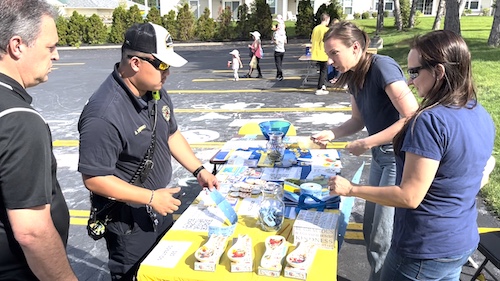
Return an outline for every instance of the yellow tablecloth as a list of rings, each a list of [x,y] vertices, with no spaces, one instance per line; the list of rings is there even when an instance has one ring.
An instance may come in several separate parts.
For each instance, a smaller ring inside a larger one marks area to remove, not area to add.
[[[194,270],[194,264],[196,260],[194,256],[195,251],[207,241],[207,233],[173,230],[169,231],[163,238],[163,240],[176,241],[188,241],[192,242],[191,246],[178,263],[175,268],[167,268],[145,265],[141,265],[138,272],[137,277],[139,281],[156,281],[160,280],[193,281],[209,280],[218,281],[235,280],[239,281],[252,280],[299,280],[284,277],[283,269],[279,278],[267,277],[258,275],[257,271],[260,260],[265,250],[264,241],[270,235],[278,234],[284,236],[288,242],[293,242],[293,236],[291,233],[293,225],[293,220],[285,220],[284,224],[281,230],[277,232],[266,232],[261,230],[256,226],[257,218],[240,217],[233,237],[237,237],[240,234],[248,234],[252,239],[254,252],[253,265],[253,272],[230,272],[230,261],[227,256],[227,251],[231,245],[231,237],[228,241],[228,245],[215,272],[197,271]],[[318,250],[312,266],[309,271],[307,281],[337,280],[337,249],[332,250]],[[290,253],[295,247],[290,243],[288,253]]]

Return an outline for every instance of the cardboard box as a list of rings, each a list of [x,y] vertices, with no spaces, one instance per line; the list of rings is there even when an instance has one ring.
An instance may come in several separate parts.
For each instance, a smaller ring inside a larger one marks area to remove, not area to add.
[[[329,210],[326,212],[320,212],[312,210],[301,210],[296,219],[293,226],[294,244],[296,245],[300,242],[305,242],[307,241],[315,243],[321,249],[333,250],[335,247],[338,235],[338,231],[340,214],[338,210]]]

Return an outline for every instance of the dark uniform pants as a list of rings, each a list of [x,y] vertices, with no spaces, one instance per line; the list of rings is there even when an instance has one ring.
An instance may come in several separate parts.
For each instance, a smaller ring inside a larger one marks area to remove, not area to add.
[[[165,216],[157,215],[159,223],[155,233],[152,221],[144,206],[140,207],[133,207],[123,204],[113,215],[113,220],[108,224],[106,233],[104,237],[106,241],[109,257],[108,266],[111,274],[112,280],[133,280],[133,276],[135,276],[138,269],[139,265],[153,247],[157,244],[164,234],[171,226],[173,222],[172,215]]]

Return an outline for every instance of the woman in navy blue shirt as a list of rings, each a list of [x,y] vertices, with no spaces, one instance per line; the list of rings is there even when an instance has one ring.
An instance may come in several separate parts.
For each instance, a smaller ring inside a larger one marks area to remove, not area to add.
[[[408,73],[410,77],[409,84],[414,86],[423,100],[417,112],[396,136],[394,142],[397,164],[397,185],[381,187],[356,185],[339,176],[330,178],[330,193],[359,197],[381,204],[396,207],[395,218],[391,248],[383,266],[381,276],[382,280],[459,280],[462,266],[477,247],[479,238],[476,221],[477,215],[475,197],[481,186],[484,168],[492,152],[495,135],[495,129],[491,116],[478,102],[471,72],[471,56],[466,44],[460,36],[450,31],[441,30],[431,32],[415,39],[408,55]]]

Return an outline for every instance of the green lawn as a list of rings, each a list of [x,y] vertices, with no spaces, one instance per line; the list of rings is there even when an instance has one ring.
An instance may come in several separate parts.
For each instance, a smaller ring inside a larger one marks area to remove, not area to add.
[[[500,129],[500,48],[492,48],[487,46],[487,42],[494,17],[467,16],[461,18],[461,25],[462,35],[467,43],[471,52],[472,56],[473,77],[475,81],[478,91],[479,100],[492,116],[496,126],[497,136]],[[415,35],[425,33],[431,31],[434,20],[434,17],[418,17],[419,24],[412,30],[400,32],[396,31],[394,27],[394,18],[385,18],[383,33],[380,34],[383,40],[383,48],[377,53],[391,56],[405,69],[407,65],[406,57],[409,50],[409,42]],[[497,215],[500,214],[500,141],[498,137],[496,139],[493,153],[497,162],[497,166],[491,175],[490,182],[481,191],[482,195],[488,202],[488,204]],[[354,20],[354,22],[372,36],[376,28],[376,19]],[[295,28],[287,26],[287,35],[290,28],[293,33]],[[442,21],[442,28],[445,21]]]

